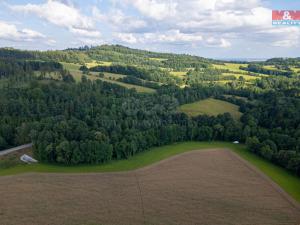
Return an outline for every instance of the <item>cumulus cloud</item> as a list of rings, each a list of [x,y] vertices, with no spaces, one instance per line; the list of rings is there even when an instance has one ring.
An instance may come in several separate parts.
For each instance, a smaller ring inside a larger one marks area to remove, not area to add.
[[[17,29],[17,28],[14,24],[10,24],[6,22],[2,21],[0,21],[0,39],[2,39],[10,41],[32,41],[37,40],[46,39],[46,36],[39,32],[29,29]]]
[[[144,39],[154,42],[165,42],[169,43],[184,42],[198,42],[203,40],[203,38],[201,34],[190,34],[182,33],[178,30],[170,30],[163,33],[147,33],[144,35]]]
[[[130,4],[131,4],[143,14],[147,16],[156,20],[161,20],[175,15],[176,13],[177,2],[170,0],[160,1],[162,0],[126,0],[124,1]]]
[[[105,42],[103,40],[99,39],[94,39],[81,37],[77,40],[80,42],[74,42],[76,43],[75,46],[76,47],[78,47],[78,45],[88,45],[95,46],[105,44]]]
[[[48,0],[45,4],[30,4],[30,3],[23,5],[10,5],[10,8],[14,11],[18,12],[22,12],[26,14],[34,14],[43,19],[55,25],[66,28],[75,34],[87,37],[100,37],[100,32],[94,30],[94,23],[93,19],[89,17],[84,15],[70,3],[67,1]]]
[[[131,33],[117,33],[113,35],[115,36],[114,37],[119,41],[125,43],[134,44],[138,42],[139,42],[138,38]]]
[[[262,0],[187,0],[116,0],[115,2],[122,1],[122,5],[126,4],[134,7],[144,18],[148,25],[152,23],[152,26],[147,26],[148,30],[146,35],[151,36],[149,40],[154,38],[158,41],[167,42],[201,42],[198,38],[202,36],[202,44],[206,47],[230,47],[238,39],[248,42],[260,42],[275,46],[281,46],[285,47],[300,44],[292,35],[284,35],[287,29],[280,27],[273,27],[271,20],[271,9],[267,8]],[[295,28],[294,34],[299,32],[300,28]],[[174,34],[169,34],[171,30]]]
[[[119,9],[113,8],[104,14],[105,13],[101,13],[99,9],[95,6],[92,9],[92,14],[95,20],[100,22],[102,23],[104,22],[110,25],[113,29],[121,31],[130,32],[138,31],[138,30],[143,28],[147,26],[147,25],[146,21],[138,18],[135,18],[131,16],[125,15],[123,11]]]
[[[78,28],[72,28],[74,27],[70,28],[70,31],[75,34],[83,37],[92,38],[99,38],[101,37],[101,33],[99,31],[95,30],[89,30]]]
[[[36,4],[8,5],[13,11],[36,15],[52,24],[68,29],[79,40],[86,43],[99,43],[105,40],[110,43],[112,38],[118,42],[132,44],[163,44],[186,45],[211,48],[215,47],[226,48],[232,47],[242,42],[249,44],[254,44],[261,43],[267,45],[285,48],[290,47],[299,47],[300,33],[300,28],[274,27],[271,20],[271,9],[265,5],[266,0],[115,0],[107,1],[110,7],[101,8],[103,1],[95,1],[94,5],[87,6],[91,13],[85,15],[74,5],[72,0],[48,0],[43,3]],[[102,27],[103,35],[96,27]]]
[[[188,34],[190,33],[182,33],[178,30],[168,30],[170,31],[161,32],[137,34],[131,33],[115,33],[114,36],[117,40],[123,43],[132,44],[140,43],[145,44],[158,44],[163,43],[172,44],[197,45],[202,45],[208,47],[216,47],[227,48],[231,46],[231,43],[227,40],[225,38],[208,36],[203,36],[199,33]]]
[[[217,39],[219,38],[212,37],[208,37],[205,42],[206,45],[210,47],[216,47],[227,48],[231,46],[231,43],[227,40],[223,38]]]
[[[282,47],[286,48],[295,47],[299,46],[300,42],[300,29],[296,27],[280,27],[276,29],[276,27],[272,29],[268,29],[264,31],[261,31],[261,35],[263,35],[263,37],[270,41],[271,45],[277,47]]]

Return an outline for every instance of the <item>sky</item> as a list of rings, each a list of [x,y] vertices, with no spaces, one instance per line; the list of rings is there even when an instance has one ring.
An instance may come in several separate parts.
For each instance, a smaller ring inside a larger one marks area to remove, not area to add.
[[[106,44],[120,44],[129,47],[162,52],[184,53],[212,58],[260,58],[283,57],[300,57],[300,27],[284,26],[272,26],[272,9],[281,10],[300,10],[300,0],[294,0],[150,0],[19,0],[0,0],[0,47],[12,47],[20,49],[41,50],[63,49],[78,47],[86,45],[91,46]]]

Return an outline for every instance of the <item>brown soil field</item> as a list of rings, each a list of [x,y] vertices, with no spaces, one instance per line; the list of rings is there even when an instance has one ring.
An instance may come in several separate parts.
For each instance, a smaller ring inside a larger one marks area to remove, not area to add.
[[[137,225],[231,225],[300,225],[300,213],[299,206],[275,184],[249,164],[230,151],[223,149],[208,150],[194,151],[173,157],[148,167],[130,172],[83,174],[29,174],[0,177],[0,225]]]

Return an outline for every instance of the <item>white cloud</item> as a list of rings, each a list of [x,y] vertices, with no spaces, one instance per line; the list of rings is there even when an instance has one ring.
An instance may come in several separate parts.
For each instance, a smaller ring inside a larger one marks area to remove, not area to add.
[[[94,19],[98,21],[103,23],[104,22],[112,26],[115,30],[122,31],[131,32],[146,27],[147,23],[144,20],[130,16],[125,15],[120,9],[113,8],[108,12],[104,14],[100,12],[100,11],[97,7],[93,7],[92,12]]]
[[[43,19],[55,25],[69,29],[72,32],[78,35],[89,37],[100,37],[100,32],[94,30],[94,23],[93,19],[84,15],[80,13],[80,11],[73,6],[69,4],[64,3],[65,1],[48,0],[45,4],[36,4],[14,5],[10,5],[10,7],[13,11],[26,13],[27,14],[34,14]]]
[[[300,46],[300,27],[289,28],[285,27],[276,27],[272,26],[271,15],[271,9],[266,5],[270,4],[270,0],[107,0],[109,7],[102,5],[103,1],[93,1],[95,5],[85,9],[91,9],[90,14],[84,14],[72,4],[73,0],[49,0],[42,3],[15,5],[10,5],[11,9],[17,12],[21,12],[35,15],[43,19],[48,22],[67,29],[71,32],[80,43],[90,43],[94,45],[103,42],[104,39],[111,43],[112,38],[117,41],[131,44],[154,45],[159,46],[159,44],[182,45],[188,45],[192,47],[214,47],[227,48],[245,44],[245,48],[253,45],[262,44],[270,47],[274,46],[283,48]],[[96,25],[101,25],[102,35],[100,31],[96,29]],[[30,32],[27,32],[27,36],[30,36]]]
[[[85,38],[79,38],[79,40],[78,38],[79,42],[74,42],[76,43],[75,46],[76,47],[78,47],[78,45],[90,45],[95,46],[104,44],[106,43],[102,40],[97,39]]]
[[[146,33],[144,36],[145,39],[150,41],[157,42],[170,42],[168,43],[175,42],[197,42],[202,41],[203,38],[201,34],[190,34],[182,33],[178,30],[170,30],[163,33]]]
[[[55,46],[56,42],[57,44],[56,40],[50,39],[46,41],[46,44],[51,46]]]
[[[119,41],[125,43],[134,44],[138,42],[138,38],[133,35],[134,34],[128,33],[116,33],[118,34],[114,34],[114,37]]]
[[[272,46],[279,47],[294,47],[298,45],[299,45],[299,41],[297,40],[278,40],[280,41],[276,41],[272,43]]]
[[[263,34],[268,40],[270,40],[271,45],[277,47],[285,47],[283,48],[295,47],[299,46],[300,42],[300,29],[296,27],[273,27],[273,29],[269,29],[264,31]]]
[[[206,39],[205,44],[210,47],[216,47],[227,48],[231,46],[231,43],[227,40],[223,38],[217,39],[219,38],[212,37],[210,37]]]
[[[99,31],[95,30],[89,30],[77,28],[70,28],[70,31],[75,34],[83,37],[92,38],[99,38],[101,37],[101,33]]]
[[[299,41],[295,40],[294,36],[288,34],[284,35],[285,29],[278,27],[273,27],[271,19],[272,12],[271,9],[266,7],[263,0],[159,0],[114,0],[120,1],[137,9],[140,14],[146,19],[147,24],[151,24],[146,32],[145,36],[151,36],[148,40],[154,39],[158,42],[200,42],[197,38],[201,37],[207,40],[202,42],[209,47],[217,46],[222,47],[229,47],[235,43],[237,39],[246,43],[253,42],[259,42],[271,46],[299,46]],[[177,33],[170,34],[170,30],[177,31]],[[294,28],[299,32],[300,28]]]
[[[161,20],[167,18],[176,14],[176,10],[177,4],[175,1],[169,0],[163,0],[165,1],[157,0],[125,0],[125,2],[127,2],[131,4],[137,9],[144,15],[151,18],[158,20]]]
[[[227,40],[223,38],[213,37],[209,36],[203,37],[200,33],[194,34],[182,33],[178,30],[170,30],[165,32],[148,33],[138,34],[140,33],[133,34],[135,33],[115,33],[114,36],[119,42],[131,44],[141,43],[144,44],[157,44],[161,43],[174,44],[183,44],[193,46],[196,44],[205,46],[210,47],[216,47],[227,48],[231,46],[231,43]]]
[[[16,26],[14,24],[10,24],[6,22],[2,21],[0,21],[0,39],[2,39],[12,41],[32,41],[42,39],[46,39],[46,36],[36,31],[29,29],[24,29],[18,30]]]

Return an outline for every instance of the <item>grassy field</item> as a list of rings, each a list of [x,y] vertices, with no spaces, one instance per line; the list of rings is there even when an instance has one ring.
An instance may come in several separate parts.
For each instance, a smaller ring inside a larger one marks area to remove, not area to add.
[[[293,72],[300,73],[300,68],[292,67],[291,68],[291,69]]]
[[[262,67],[269,70],[277,70],[277,68],[273,65],[266,65]]]
[[[245,67],[249,65],[247,64],[229,63],[224,63],[224,65],[213,64],[213,67],[217,69],[222,69],[227,70],[229,71],[221,74],[225,77],[231,75],[229,76],[234,76],[238,79],[241,75],[248,83],[249,84],[255,80],[260,78],[268,76],[268,75],[256,73],[255,72],[256,76],[252,76],[248,75],[248,72],[244,70],[241,70],[240,67],[241,66]],[[222,83],[227,83],[231,81],[226,80]]]
[[[103,75],[104,73],[104,78],[109,79],[117,79],[127,77],[127,75],[126,75],[111,73],[104,72]],[[91,72],[89,73],[95,76],[98,76],[99,74],[99,72]]]
[[[174,76],[182,78],[182,77],[186,76],[187,72],[183,71],[171,71],[170,74]]]
[[[237,79],[239,79],[240,75],[242,77],[247,81],[251,81],[255,80],[259,78],[259,76],[252,76],[244,74],[227,73],[226,73],[224,73],[221,75],[225,77],[228,76],[233,76]]]
[[[179,107],[179,110],[191,116],[203,115],[204,114],[214,116],[228,112],[229,113],[236,119],[239,120],[242,114],[243,113],[239,112],[239,108],[238,106],[228,102],[211,98],[203,100],[197,102],[183,105]]]
[[[244,145],[237,145],[225,142],[185,142],[176,144],[153,148],[147,151],[134,156],[126,160],[113,161],[109,163],[100,165],[65,166],[44,164],[20,165],[7,169],[0,170],[0,176],[32,172],[64,173],[76,173],[99,172],[105,172],[128,171],[147,166],[172,156],[193,150],[219,148],[226,148],[230,149],[259,169],[281,187],[295,199],[300,203],[300,178],[290,173],[286,170],[267,161],[258,156],[253,154],[247,150]]]
[[[169,59],[161,58],[149,58],[149,60],[156,61],[165,61]]]
[[[240,69],[240,66],[244,66],[244,67],[248,65],[249,64],[245,64],[229,63],[224,63],[224,65],[214,64],[213,65],[214,68],[218,69],[222,69],[226,70],[226,69],[233,72],[238,72],[242,74],[246,74],[247,72],[245,71]]]
[[[78,69],[82,66],[80,64],[70,63],[60,62],[66,70],[72,71],[75,70],[80,70]]]
[[[263,66],[264,69],[273,70],[274,71],[285,72],[288,70],[284,70],[276,68],[274,65],[267,65]],[[292,70],[294,69],[292,68],[291,68]]]
[[[109,66],[113,63],[112,62],[98,61],[94,61],[92,62],[84,64],[89,68],[97,66]]]

